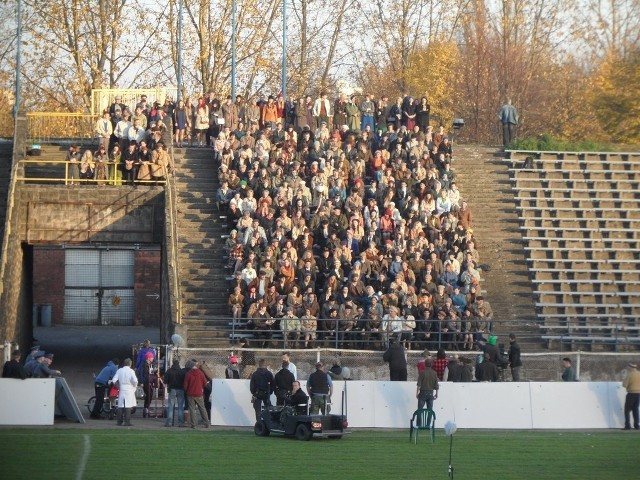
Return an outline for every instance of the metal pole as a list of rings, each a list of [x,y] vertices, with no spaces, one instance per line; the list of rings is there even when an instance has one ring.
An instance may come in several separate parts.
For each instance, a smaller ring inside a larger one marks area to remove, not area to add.
[[[282,64],[282,94],[285,101],[287,97],[286,87],[287,89],[287,62],[286,58],[287,40],[287,35],[286,16],[287,18],[286,9],[286,0],[282,0],[283,2],[282,12],[283,20],[283,31]]]
[[[179,0],[178,21],[178,36],[177,40],[178,46],[177,71],[177,89],[176,102],[179,102],[181,100],[182,88],[182,49],[183,13],[183,0]]]
[[[22,32],[22,0],[18,0],[17,5],[17,13],[16,50],[16,60],[15,83],[15,102],[13,112],[16,118],[21,102],[21,76],[20,72],[21,68],[21,54]]]
[[[232,102],[235,102],[236,94],[236,17],[237,1],[233,0],[232,3],[232,59],[231,88],[231,92]]]

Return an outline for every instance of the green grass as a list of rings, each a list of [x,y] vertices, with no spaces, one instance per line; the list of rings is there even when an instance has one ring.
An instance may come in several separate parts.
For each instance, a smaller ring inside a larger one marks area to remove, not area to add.
[[[574,142],[562,140],[545,133],[536,137],[529,137],[516,140],[509,144],[506,148],[516,150],[545,151],[591,152],[632,151],[638,151],[639,145],[630,145],[610,143],[601,143],[587,140],[579,142]]]
[[[137,430],[133,428],[128,430],[32,429],[0,429],[0,463],[3,479],[77,479],[82,456],[87,456],[83,479],[138,479],[142,478],[195,479],[351,479],[382,480],[447,479],[449,440],[441,431],[437,431],[434,445],[426,435],[415,445],[409,442],[408,431],[356,431],[341,440],[321,439],[303,442],[281,437],[258,438],[249,430]],[[468,431],[459,431],[454,437],[453,460],[455,479],[638,479],[637,451],[640,446],[640,432],[603,431],[591,432]]]

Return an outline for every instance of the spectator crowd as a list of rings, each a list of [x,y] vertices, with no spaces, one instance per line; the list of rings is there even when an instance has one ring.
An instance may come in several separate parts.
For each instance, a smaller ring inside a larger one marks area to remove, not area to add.
[[[481,295],[478,245],[473,235],[473,217],[456,184],[453,147],[443,125],[436,130],[430,125],[430,108],[427,98],[398,97],[394,103],[367,95],[361,98],[341,96],[332,103],[324,93],[318,99],[273,97],[220,102],[212,94],[199,100],[191,116],[199,142],[212,149],[220,186],[215,200],[227,220],[230,233],[225,245],[231,279],[228,306],[237,328],[250,330],[258,346],[268,346],[277,332],[291,349],[324,345],[342,348],[385,349],[391,337],[413,349],[436,348],[471,350],[476,339],[490,332],[493,312]]]

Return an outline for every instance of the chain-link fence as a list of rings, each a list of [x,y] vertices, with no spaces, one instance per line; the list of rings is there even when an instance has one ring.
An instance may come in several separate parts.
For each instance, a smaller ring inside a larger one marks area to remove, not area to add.
[[[621,381],[625,374],[626,365],[637,358],[638,354],[618,353],[575,352],[570,354],[559,352],[522,354],[521,381],[561,381],[563,357],[571,358],[581,381]],[[389,367],[383,360],[383,352],[328,349],[315,349],[313,350],[293,350],[289,352],[291,360],[297,367],[299,379],[306,379],[315,369],[316,361],[323,361],[326,371],[336,364],[349,368],[350,380],[389,380]],[[204,349],[178,348],[168,347],[165,352],[169,365],[173,358],[178,358],[183,366],[188,359],[195,359],[206,364],[212,372],[214,378],[224,378],[229,356],[236,355],[239,359],[241,378],[250,378],[259,360],[264,358],[269,368],[274,372],[280,369],[283,351],[279,349],[240,349],[234,348]],[[423,357],[421,351],[407,351],[408,375],[409,382],[417,380],[417,364]],[[447,352],[448,359],[455,355],[470,359],[473,366],[481,352]],[[508,367],[504,373],[504,380],[509,381],[511,377]]]

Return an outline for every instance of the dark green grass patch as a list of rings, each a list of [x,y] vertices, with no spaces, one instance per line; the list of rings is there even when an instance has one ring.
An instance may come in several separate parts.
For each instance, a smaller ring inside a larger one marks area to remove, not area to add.
[[[282,437],[257,437],[249,430],[159,430],[2,429],[0,433],[0,466],[2,478],[21,479],[128,479],[151,478],[186,479],[351,479],[380,480],[447,479],[449,439],[439,430],[434,445],[427,436],[421,437],[417,445],[410,443],[407,431],[356,431],[340,440],[321,439],[304,442]],[[640,432],[599,431],[595,432],[460,431],[454,436],[453,460],[455,479],[638,479],[639,471],[637,458],[640,445]]]

